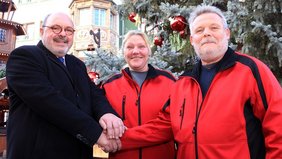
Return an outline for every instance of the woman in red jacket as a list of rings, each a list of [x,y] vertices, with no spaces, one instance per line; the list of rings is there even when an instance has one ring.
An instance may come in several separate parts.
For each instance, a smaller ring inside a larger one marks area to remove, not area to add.
[[[148,38],[143,32],[134,30],[129,32],[128,32],[124,39],[122,49],[127,66],[120,74],[115,75],[106,81],[102,86],[105,91],[106,96],[113,107],[118,113],[121,116],[126,127],[130,128],[141,125],[152,119],[156,118],[159,112],[166,104],[169,98],[169,94],[171,86],[175,81],[174,76],[169,72],[155,68],[148,63],[149,57],[151,54]],[[171,159],[175,158],[175,148],[174,141],[170,139],[170,141],[150,147],[130,150],[120,151],[116,153],[110,153],[109,158],[112,159]]]

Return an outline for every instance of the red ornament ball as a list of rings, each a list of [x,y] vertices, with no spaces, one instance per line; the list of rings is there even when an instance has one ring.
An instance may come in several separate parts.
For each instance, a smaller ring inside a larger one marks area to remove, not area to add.
[[[131,22],[135,23],[136,21],[135,16],[136,18],[136,13],[133,12],[129,14],[128,18]]]
[[[180,32],[181,31],[185,29],[187,24],[187,23],[186,19],[182,16],[175,16],[173,19],[172,21],[171,19],[170,26],[172,30]]]
[[[162,38],[158,36],[157,35],[154,39],[154,44],[157,46],[161,46],[163,42],[163,38]]]
[[[88,72],[88,75],[92,82],[93,81],[94,83],[95,80],[99,78],[99,74],[96,72]]]

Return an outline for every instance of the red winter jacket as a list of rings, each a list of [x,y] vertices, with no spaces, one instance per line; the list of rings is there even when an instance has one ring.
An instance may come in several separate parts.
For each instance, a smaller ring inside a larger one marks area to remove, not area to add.
[[[103,84],[103,89],[105,90],[106,96],[110,103],[117,112],[122,118],[125,125],[129,128],[144,124],[150,120],[156,118],[161,109],[169,99],[169,94],[171,86],[175,81],[175,78],[169,73],[155,68],[149,65],[149,70],[146,78],[143,83],[141,87],[132,79],[128,68],[124,69],[121,74],[117,74],[108,80]],[[132,150],[120,151],[116,153],[110,154],[110,159],[171,159],[175,158],[175,145],[173,139],[159,144],[154,146]]]
[[[266,65],[254,58],[234,51],[229,48],[222,60],[216,66],[217,72],[204,98],[203,99],[198,80],[199,76],[200,62],[190,73],[186,73],[177,81],[173,87],[170,100],[170,106],[156,119],[140,127],[127,130],[124,135],[122,141],[123,149],[127,149],[134,148],[138,142],[138,146],[149,146],[174,138],[178,146],[177,159],[184,159],[273,159],[282,158],[282,90],[280,85]],[[170,130],[172,127],[173,133]]]

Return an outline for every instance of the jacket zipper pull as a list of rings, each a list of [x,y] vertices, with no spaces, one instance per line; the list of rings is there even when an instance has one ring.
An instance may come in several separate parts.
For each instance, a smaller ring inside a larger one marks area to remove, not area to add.
[[[181,130],[182,126],[184,116],[185,106],[186,98],[184,98],[184,100],[180,110],[180,117],[181,119],[180,124],[180,128]]]
[[[126,97],[124,94],[122,101],[122,120],[125,120],[125,107]]]
[[[138,97],[135,103],[137,107],[139,105],[140,95],[138,92]]]
[[[195,134],[196,132],[196,130],[195,123],[192,130],[192,134]]]

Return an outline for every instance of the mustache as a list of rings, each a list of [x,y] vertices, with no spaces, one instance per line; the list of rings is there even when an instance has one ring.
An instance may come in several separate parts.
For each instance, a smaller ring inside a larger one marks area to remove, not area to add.
[[[54,39],[52,39],[56,42],[59,42],[68,43],[68,41],[67,37],[59,35],[59,36],[54,37]]]
[[[203,45],[207,43],[216,43],[216,41],[212,39],[206,39],[202,40],[200,44]]]

